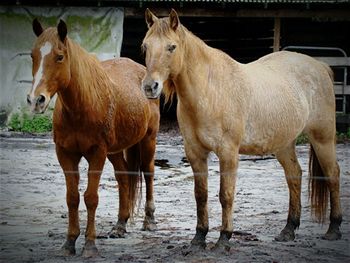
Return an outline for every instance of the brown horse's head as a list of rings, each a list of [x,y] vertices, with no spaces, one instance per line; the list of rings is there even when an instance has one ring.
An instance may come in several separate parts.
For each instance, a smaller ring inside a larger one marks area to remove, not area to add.
[[[181,49],[182,44],[181,39],[182,30],[177,13],[172,9],[168,18],[157,18],[148,8],[145,13],[145,18],[149,29],[143,41],[142,48],[145,53],[145,61],[147,69],[147,73],[142,82],[142,87],[145,93],[148,98],[158,98],[162,92],[163,86],[167,80],[175,77],[180,71],[182,66],[183,56]]]
[[[65,23],[61,20],[56,28],[49,28],[44,30],[38,20],[34,18],[33,25],[33,30],[37,37],[31,54],[32,58],[32,73],[33,77],[32,88],[30,92],[27,96],[27,101],[30,106],[32,111],[36,113],[44,113],[51,99],[59,89],[63,89],[67,86],[70,80],[70,67],[69,58],[67,50],[67,28]]]

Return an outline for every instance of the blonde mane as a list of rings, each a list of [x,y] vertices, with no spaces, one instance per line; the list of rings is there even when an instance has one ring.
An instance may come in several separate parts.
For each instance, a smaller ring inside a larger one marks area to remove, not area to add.
[[[111,86],[113,86],[112,80],[110,78],[102,67],[101,62],[93,55],[87,52],[71,39],[67,38],[68,54],[69,52],[71,67],[71,75],[75,77],[71,79],[71,84],[75,86],[79,86],[78,92],[80,92],[79,96],[80,102],[84,101],[87,106],[92,107],[98,111],[103,110],[106,106],[106,102],[105,100],[112,97]]]

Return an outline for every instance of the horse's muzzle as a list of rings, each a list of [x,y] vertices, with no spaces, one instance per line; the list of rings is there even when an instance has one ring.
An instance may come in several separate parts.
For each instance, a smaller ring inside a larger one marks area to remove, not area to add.
[[[46,98],[44,95],[40,95],[37,97],[32,99],[30,95],[27,95],[27,102],[29,106],[30,106],[33,113],[44,113],[47,107],[48,103],[46,100]]]
[[[160,91],[159,92],[160,88],[159,82],[155,81],[151,84],[145,84],[143,87],[144,92],[147,98],[150,99],[158,99],[160,95],[161,92]]]

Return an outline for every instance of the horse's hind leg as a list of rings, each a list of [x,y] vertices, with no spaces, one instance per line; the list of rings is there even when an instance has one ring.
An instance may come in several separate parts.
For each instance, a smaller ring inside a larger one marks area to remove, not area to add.
[[[301,179],[302,171],[296,156],[295,149],[295,142],[292,142],[287,148],[276,153],[276,157],[282,166],[284,170],[289,190],[289,209],[287,221],[286,225],[279,235],[275,237],[275,241],[290,241],[294,240],[295,236],[295,229],[299,227],[300,223],[301,203],[300,199],[301,191]]]
[[[118,154],[108,155],[108,158],[112,164],[114,168],[115,176],[118,183],[119,191],[119,208],[118,221],[116,225],[112,229],[109,233],[109,237],[114,238],[124,238],[126,231],[126,223],[130,216],[129,195],[129,176],[127,172],[128,170],[127,164],[123,156],[123,153],[116,153]]]
[[[146,185],[146,195],[145,212],[145,216],[143,226],[143,230],[153,231],[157,229],[154,216],[155,209],[153,193],[154,173],[154,157],[156,145],[156,134],[153,136],[149,136],[145,138],[141,141],[141,170],[144,174],[145,181]]]
[[[67,190],[66,193],[66,200],[68,208],[68,214],[69,218],[68,227],[67,239],[62,248],[62,251],[65,256],[74,255],[76,254],[75,246],[76,240],[80,234],[79,219],[78,211],[79,203],[80,202],[78,184],[79,186],[79,175],[78,166],[81,156],[64,151],[60,146],[56,146],[56,151],[59,162],[63,170],[65,175],[66,185]]]
[[[311,176],[314,176],[327,183],[325,184],[315,182],[315,183],[312,187],[316,197],[318,196],[317,191],[320,193],[324,191],[329,191],[330,195],[330,203],[331,207],[330,214],[330,223],[329,228],[323,238],[329,240],[336,240],[341,238],[340,226],[342,221],[342,215],[340,202],[339,183],[339,172],[340,174],[339,166],[336,160],[336,152],[334,140],[334,136],[329,136],[325,134],[321,135],[320,132],[310,133],[310,139],[312,146],[311,151],[314,151],[316,155],[309,159],[313,158],[313,168],[318,165],[322,169],[313,169],[320,173],[316,174],[315,171],[311,171]],[[317,215],[317,206],[322,206],[327,207],[327,199],[328,195],[325,195],[326,199],[321,197],[312,205],[316,208],[316,217]],[[323,221],[322,214],[320,213],[317,218],[321,221]],[[313,189],[315,188],[325,188],[323,189]],[[324,177],[326,178],[319,178]]]

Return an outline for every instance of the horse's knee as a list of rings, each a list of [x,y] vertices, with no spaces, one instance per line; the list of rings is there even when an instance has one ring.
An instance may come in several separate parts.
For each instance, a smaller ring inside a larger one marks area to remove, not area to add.
[[[85,192],[84,195],[84,199],[87,209],[96,209],[98,204],[99,198],[97,193],[93,193]]]
[[[219,194],[219,199],[221,204],[223,208],[228,208],[232,207],[233,203],[234,196],[233,189],[229,189],[231,190],[225,190],[227,191],[221,190]]]
[[[67,191],[66,200],[67,205],[69,209],[78,209],[80,201],[80,199],[79,192],[75,192]]]

